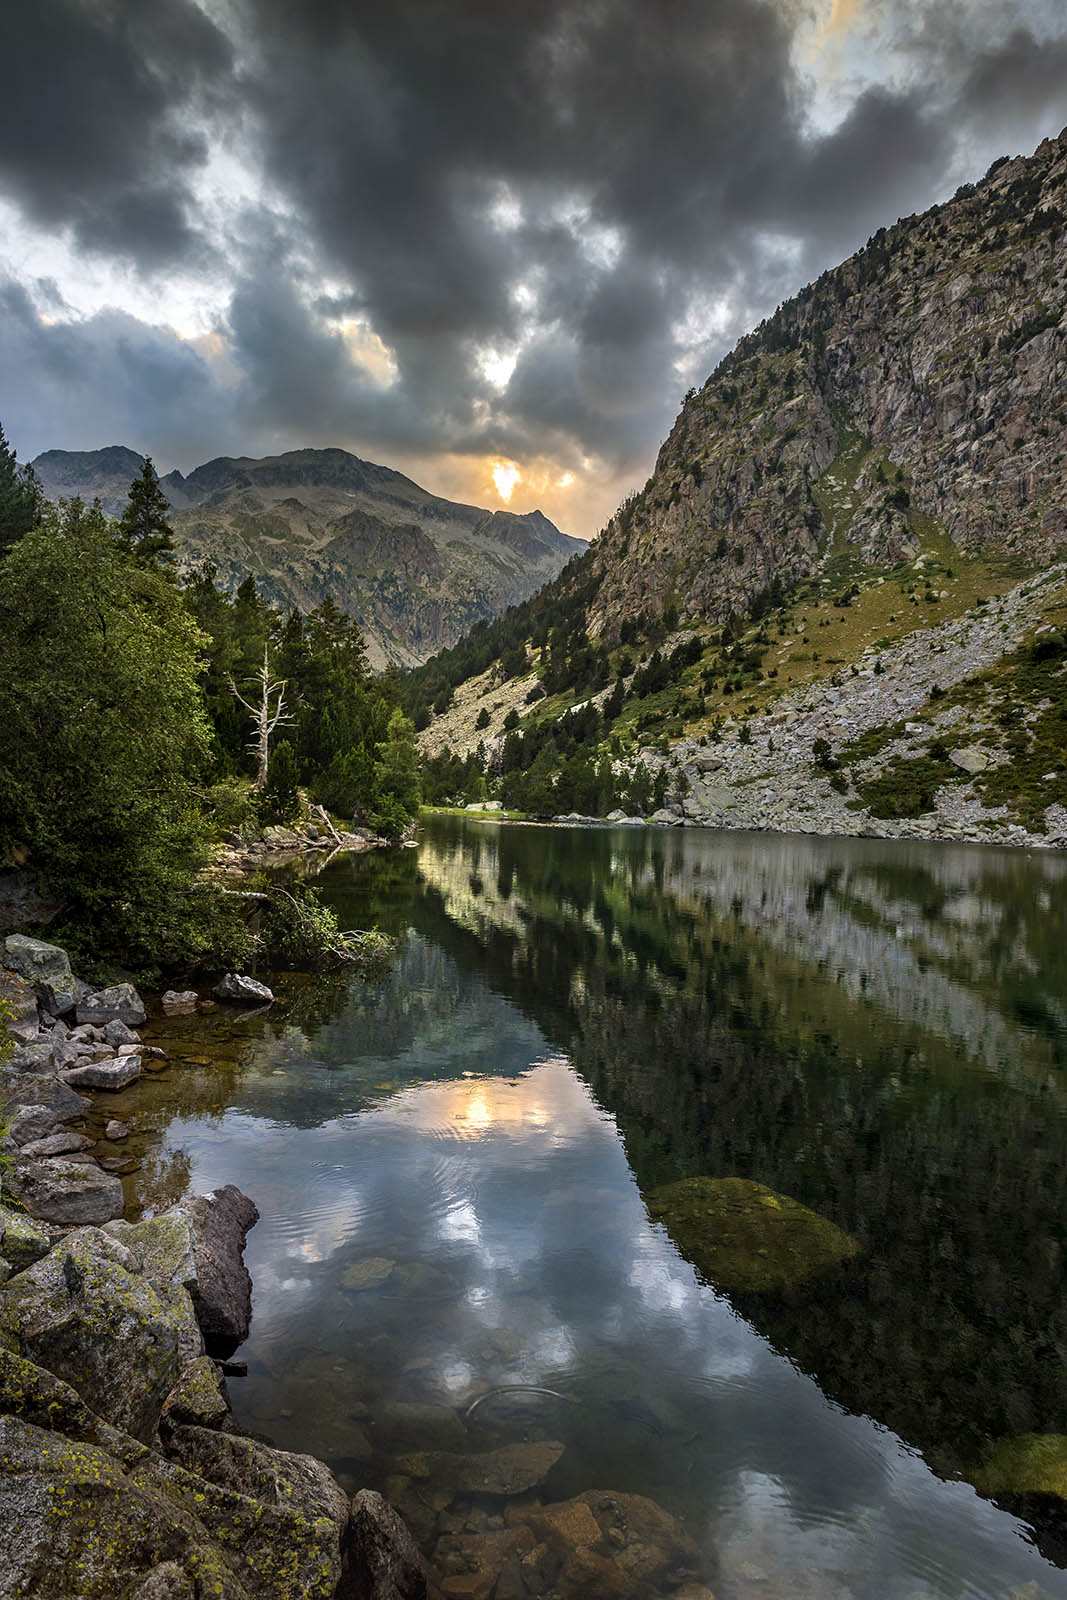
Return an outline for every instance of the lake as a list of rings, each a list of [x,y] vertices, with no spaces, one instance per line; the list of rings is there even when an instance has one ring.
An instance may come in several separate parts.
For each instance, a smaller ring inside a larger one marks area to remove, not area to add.
[[[319,880],[343,927],[379,926],[400,941],[389,975],[373,986],[344,975],[279,975],[277,1007],[249,1018],[229,1010],[151,1024],[173,1065],[110,1103],[133,1122],[143,1169],[127,1182],[134,1207],[163,1207],[185,1191],[236,1182],[261,1208],[246,1255],[256,1288],[247,1377],[230,1383],[237,1418],[286,1447],[323,1456],[346,1484],[379,1487],[396,1500],[457,1594],[566,1592],[576,1570],[520,1522],[531,1506],[611,1490],[617,1550],[576,1593],[713,1594],[720,1600],[1067,1596],[1067,1305],[1063,1288],[1067,1213],[1067,863],[1059,856],[940,845],[671,830],[514,826],[428,817],[419,848],[336,860]],[[692,1543],[640,1566],[658,1506]],[[524,1495],[492,1480],[503,1464],[531,1480]]]

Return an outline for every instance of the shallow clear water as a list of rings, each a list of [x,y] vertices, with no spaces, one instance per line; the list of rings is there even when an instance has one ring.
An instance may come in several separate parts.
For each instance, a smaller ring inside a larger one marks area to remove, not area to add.
[[[287,1447],[321,1454],[343,1478],[397,1494],[428,1550],[465,1516],[465,1498],[419,1496],[403,1460],[416,1447],[474,1452],[525,1439],[558,1439],[566,1449],[537,1494],[547,1502],[597,1487],[645,1494],[679,1518],[698,1544],[717,1600],[793,1597],[1067,1596],[1061,1503],[1050,1494],[980,1497],[983,1464],[1006,1438],[1067,1432],[1067,1321],[1062,1264],[1067,1211],[1067,923],[1062,859],[946,846],[677,832],[502,827],[442,817],[429,821],[419,850],[336,862],[321,881],[344,926],[379,925],[402,938],[391,976],[375,987],[342,977],[279,979],[283,1003],[265,1016],[214,1015],[158,1024],[174,1065],[107,1105],[135,1121],[145,1166],[128,1184],[132,1203],[158,1207],[191,1187],[238,1183],[262,1210],[246,1254],[256,1289],[248,1378],[230,1382],[237,1416]],[[850,1238],[852,1256],[769,1289],[704,1280],[645,1204],[660,1186],[694,1175],[751,1179],[810,1208]],[[494,1386],[547,1387],[492,1396],[461,1423],[456,1414]]]

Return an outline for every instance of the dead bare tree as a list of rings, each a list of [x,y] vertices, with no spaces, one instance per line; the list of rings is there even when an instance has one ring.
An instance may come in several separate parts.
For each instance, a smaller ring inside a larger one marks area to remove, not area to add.
[[[278,726],[291,723],[294,719],[287,714],[284,697],[287,680],[271,682],[269,665],[268,648],[265,643],[263,664],[252,680],[259,687],[259,703],[253,705],[241,694],[232,675],[229,680],[232,693],[252,717],[255,731],[248,747],[257,757],[257,773],[253,787],[258,791],[264,787],[268,773],[270,736]],[[276,705],[271,705],[277,695]]]

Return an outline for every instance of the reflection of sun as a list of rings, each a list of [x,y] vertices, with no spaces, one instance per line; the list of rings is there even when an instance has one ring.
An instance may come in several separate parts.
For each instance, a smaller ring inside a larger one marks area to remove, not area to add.
[[[500,461],[495,464],[490,472],[498,494],[503,501],[509,502],[516,486],[521,480],[521,473],[519,469],[512,461]]]
[[[465,1119],[469,1127],[481,1131],[489,1127],[493,1119],[490,1109],[482,1095],[476,1095],[468,1102],[465,1112]]]

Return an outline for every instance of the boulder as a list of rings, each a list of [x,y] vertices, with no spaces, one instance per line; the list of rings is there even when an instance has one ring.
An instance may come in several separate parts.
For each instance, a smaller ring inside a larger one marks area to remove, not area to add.
[[[104,1420],[144,1443],[154,1437],[164,1401],[177,1382],[180,1370],[178,1326],[170,1308],[137,1269],[136,1259],[113,1236],[87,1226],[69,1232],[49,1254],[8,1282],[5,1296],[7,1325],[18,1341],[20,1353],[69,1383]]]
[[[82,1151],[92,1148],[94,1142],[86,1136],[70,1130],[63,1130],[26,1143],[21,1146],[20,1156],[24,1159],[38,1159]]]
[[[69,1156],[30,1161],[17,1160],[7,1180],[9,1189],[33,1216],[47,1222],[74,1226],[101,1223],[121,1215],[123,1208],[123,1193],[120,1179],[104,1172],[87,1160]]]
[[[185,1571],[175,1562],[167,1561],[156,1566],[133,1592],[132,1600],[197,1600],[193,1581]]]
[[[66,1069],[62,1075],[65,1082],[75,1087],[118,1092],[140,1077],[142,1068],[142,1056],[136,1052],[119,1056],[109,1056],[102,1060],[88,1062]]]
[[[977,774],[987,769],[991,764],[989,756],[980,749],[973,747],[963,747],[949,752],[949,759],[952,764],[969,774]]]
[[[56,1047],[49,1038],[45,1037],[23,1045],[10,1056],[5,1064],[6,1074],[23,1074],[21,1073],[39,1074],[48,1072],[55,1066],[54,1055]],[[60,1041],[61,1049],[65,1042]]]
[[[128,1027],[126,1023],[116,1018],[106,1024],[103,1029],[104,1041],[117,1052],[122,1047],[137,1047],[141,1044],[138,1034]]]
[[[227,973],[213,991],[217,999],[224,1001],[249,1004],[268,1004],[273,1002],[275,998],[269,987],[246,975]]]
[[[179,1015],[192,1013],[196,1009],[198,997],[196,991],[182,991],[168,990],[163,995],[161,1001],[162,1009],[166,1015]]]
[[[37,995],[32,985],[26,978],[5,968],[0,970],[0,1017],[6,1016],[6,1031],[21,1045],[26,1045],[36,1039],[40,1030],[39,1023]]]
[[[19,1144],[30,1138],[43,1136],[58,1124],[82,1118],[90,1103],[51,1073],[31,1073],[9,1076],[5,1073],[0,1076],[0,1094],[7,1114],[11,1119],[10,1130]],[[27,1132],[31,1125],[40,1128],[39,1132]],[[40,1124],[46,1119],[46,1127]]]
[[[20,1273],[48,1254],[52,1244],[47,1234],[34,1220],[22,1213],[0,1206],[0,1255],[9,1265],[14,1273]]]
[[[375,1491],[363,1489],[352,1500],[346,1554],[350,1592],[367,1600],[426,1600],[427,1584],[423,1564],[411,1534],[399,1514]]]
[[[72,1440],[11,1415],[0,1417],[0,1452],[6,1468],[0,1476],[0,1600],[33,1595],[34,1600],[86,1600],[105,1595],[128,1595],[163,1565],[174,1565],[196,1578],[200,1593],[226,1600],[251,1600],[252,1591],[240,1580],[235,1559],[211,1539],[202,1522],[173,1494],[165,1494],[147,1467],[151,1460],[145,1451],[141,1471],[130,1469],[101,1446]]]
[[[305,842],[302,836],[289,828],[275,825],[271,825],[264,828],[262,838],[264,845],[269,849],[291,850],[301,848]]]
[[[197,1279],[190,1291],[198,1322],[209,1347],[235,1345],[247,1338],[251,1319],[251,1279],[242,1259],[246,1235],[259,1219],[258,1210],[252,1201],[232,1184],[186,1202],[184,1209],[191,1227]],[[230,1353],[221,1347],[219,1353]]]
[[[38,999],[46,1011],[56,1016],[63,1015],[74,1009],[78,999],[78,984],[72,973],[68,956],[61,948],[21,934],[7,936],[4,945],[4,965],[31,983]]]
[[[226,1383],[218,1367],[210,1357],[202,1355],[187,1363],[182,1369],[178,1382],[163,1403],[163,1415],[171,1425],[189,1424],[211,1428],[219,1428],[229,1415],[230,1407]]]
[[[132,1027],[138,1027],[144,1024],[147,1014],[140,996],[132,984],[126,982],[92,993],[78,1002],[76,1011],[78,1023],[103,1028],[111,1021],[118,1020]]]
[[[203,1355],[204,1343],[196,1317],[192,1295],[197,1286],[197,1267],[192,1226],[184,1208],[176,1207],[158,1216],[135,1223],[118,1220],[109,1222],[103,1230],[132,1253],[140,1270],[169,1307],[178,1328],[179,1354],[184,1367]]]

